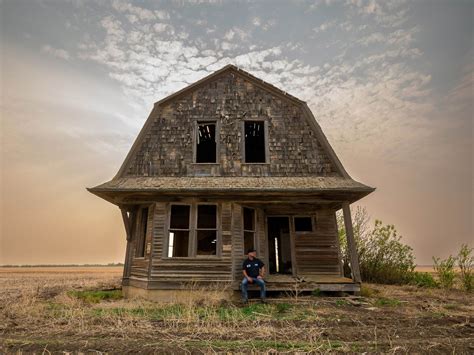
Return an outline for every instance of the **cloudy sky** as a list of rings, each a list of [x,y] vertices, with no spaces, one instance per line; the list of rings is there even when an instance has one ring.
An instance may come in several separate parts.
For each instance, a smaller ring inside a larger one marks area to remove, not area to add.
[[[389,1],[198,1],[90,1],[4,0],[0,2],[1,20],[1,227],[0,264],[69,263],[95,263],[123,261],[125,238],[119,209],[84,190],[113,178],[155,102],[231,62],[307,102],[348,172],[356,179],[377,188],[376,192],[361,201],[372,217],[395,224],[404,241],[413,247],[419,264],[430,264],[432,254],[444,257],[457,251],[462,242],[474,243],[473,228],[473,50],[474,6],[472,1],[449,0]]]

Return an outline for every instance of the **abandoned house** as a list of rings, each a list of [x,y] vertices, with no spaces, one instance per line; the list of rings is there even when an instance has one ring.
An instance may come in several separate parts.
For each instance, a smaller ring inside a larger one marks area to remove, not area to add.
[[[359,292],[360,276],[355,246],[349,205],[375,190],[354,180],[345,170],[306,103],[232,65],[228,65],[201,80],[155,103],[148,118],[116,176],[112,180],[87,190],[121,208],[127,242],[123,280],[124,295],[154,298],[166,297],[171,292],[212,284],[237,290],[242,279],[242,264],[247,248],[254,247],[267,268],[267,290],[315,290]],[[343,277],[336,213],[340,208],[343,212],[353,278]]]

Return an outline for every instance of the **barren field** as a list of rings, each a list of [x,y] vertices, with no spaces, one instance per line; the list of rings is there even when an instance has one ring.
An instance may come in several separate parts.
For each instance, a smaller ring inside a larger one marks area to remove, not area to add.
[[[160,305],[143,301],[129,301],[121,298],[119,288],[122,269],[118,267],[79,267],[69,268],[0,268],[0,353],[55,353],[72,352],[95,353],[107,352],[114,353],[168,353],[253,352],[301,352],[324,353],[330,352],[435,353],[474,353],[474,307],[473,296],[457,290],[424,289],[408,286],[365,285],[362,297],[330,297],[322,295],[306,295],[302,296],[280,295],[269,300],[269,304],[263,305],[255,303],[245,307],[229,302],[214,302],[215,291],[209,292],[200,304]]]

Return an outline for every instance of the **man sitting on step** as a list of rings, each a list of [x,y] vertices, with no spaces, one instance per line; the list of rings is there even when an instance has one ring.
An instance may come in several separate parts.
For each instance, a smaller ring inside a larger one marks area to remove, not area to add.
[[[264,263],[256,257],[257,255],[255,249],[252,248],[247,251],[248,257],[243,263],[242,268],[244,277],[241,284],[242,298],[243,303],[248,303],[248,284],[257,284],[260,288],[260,298],[262,303],[265,303],[266,295],[265,283],[263,279],[265,271]]]

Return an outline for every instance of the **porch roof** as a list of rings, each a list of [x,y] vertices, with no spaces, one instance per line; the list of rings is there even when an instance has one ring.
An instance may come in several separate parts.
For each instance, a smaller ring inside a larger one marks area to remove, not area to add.
[[[365,195],[375,190],[374,188],[370,187],[351,179],[333,176],[329,177],[285,177],[274,176],[270,177],[131,177],[114,179],[92,188],[87,188],[91,193],[114,192],[161,192],[165,193],[182,192],[251,192],[255,193],[262,192],[313,192],[336,191],[359,192]]]

